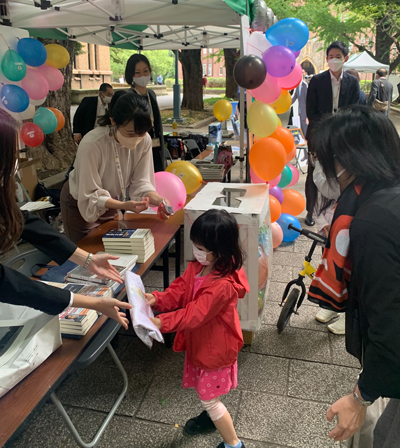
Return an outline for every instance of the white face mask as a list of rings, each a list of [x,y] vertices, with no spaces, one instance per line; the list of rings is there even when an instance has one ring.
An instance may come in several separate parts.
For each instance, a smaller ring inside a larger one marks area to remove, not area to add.
[[[340,191],[340,185],[338,179],[346,170],[344,169],[337,174],[337,179],[331,179],[329,183],[320,163],[317,160],[315,163],[315,168],[313,174],[313,180],[319,191],[323,196],[329,199],[337,200],[340,196],[341,192]]]
[[[334,58],[329,60],[328,61],[328,65],[330,69],[332,72],[336,72],[340,70],[343,66],[344,64],[344,60],[336,58]]]
[[[134,84],[135,84],[142,87],[146,87],[150,80],[151,76],[149,74],[148,76],[134,77],[133,80]]]
[[[194,245],[193,246],[193,254],[196,260],[201,264],[205,266],[207,266],[211,264],[211,262],[206,260],[207,254],[212,253],[210,252],[206,252],[199,249]]]
[[[138,144],[143,140],[145,136],[135,137],[125,137],[121,134],[119,130],[117,130],[116,137],[120,144],[127,148],[131,150],[135,149]]]
[[[105,104],[109,104],[111,102],[112,98],[112,97],[107,96],[103,96],[102,99]]]

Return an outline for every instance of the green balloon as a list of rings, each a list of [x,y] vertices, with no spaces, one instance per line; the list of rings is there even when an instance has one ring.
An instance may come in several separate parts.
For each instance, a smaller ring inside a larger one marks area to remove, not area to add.
[[[278,187],[283,188],[289,185],[292,180],[292,172],[288,166],[286,165],[283,170],[281,174],[281,179],[279,183],[278,182]]]
[[[44,134],[50,134],[56,130],[58,122],[55,114],[50,110],[44,107],[41,107],[36,110],[33,120],[33,123],[39,126],[42,130]]]
[[[18,53],[11,49],[8,49],[5,53],[1,61],[1,70],[4,76],[11,81],[15,82],[20,81],[25,77],[27,70],[26,64]]]

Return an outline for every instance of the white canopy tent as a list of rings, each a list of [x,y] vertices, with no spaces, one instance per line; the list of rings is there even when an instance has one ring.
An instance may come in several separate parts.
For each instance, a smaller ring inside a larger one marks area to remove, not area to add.
[[[375,73],[377,70],[382,68],[387,70],[389,73],[389,65],[383,64],[377,61],[373,58],[365,51],[355,55],[350,58],[344,65],[344,70],[349,69],[354,69],[361,73]]]

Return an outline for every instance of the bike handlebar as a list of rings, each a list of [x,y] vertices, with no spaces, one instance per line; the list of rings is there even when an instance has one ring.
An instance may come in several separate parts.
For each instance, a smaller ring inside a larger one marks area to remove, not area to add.
[[[299,229],[294,226],[291,224],[289,224],[288,229],[293,230],[305,236],[310,239],[326,245],[328,239],[318,234],[313,232],[306,229]]]

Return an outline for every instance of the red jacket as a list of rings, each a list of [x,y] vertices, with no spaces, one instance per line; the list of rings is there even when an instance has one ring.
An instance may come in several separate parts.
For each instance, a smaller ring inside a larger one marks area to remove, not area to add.
[[[166,333],[177,331],[173,349],[177,352],[186,351],[188,360],[197,367],[210,370],[232,365],[237,359],[238,353],[243,345],[243,340],[237,308],[238,298],[243,298],[246,292],[249,292],[249,285],[244,270],[240,269],[233,274],[222,278],[210,274],[204,281],[193,298],[194,277],[204,268],[199,262],[191,262],[183,275],[174,281],[165,292],[152,292],[156,298],[155,310],[167,312],[158,316],[162,322],[161,331]]]

